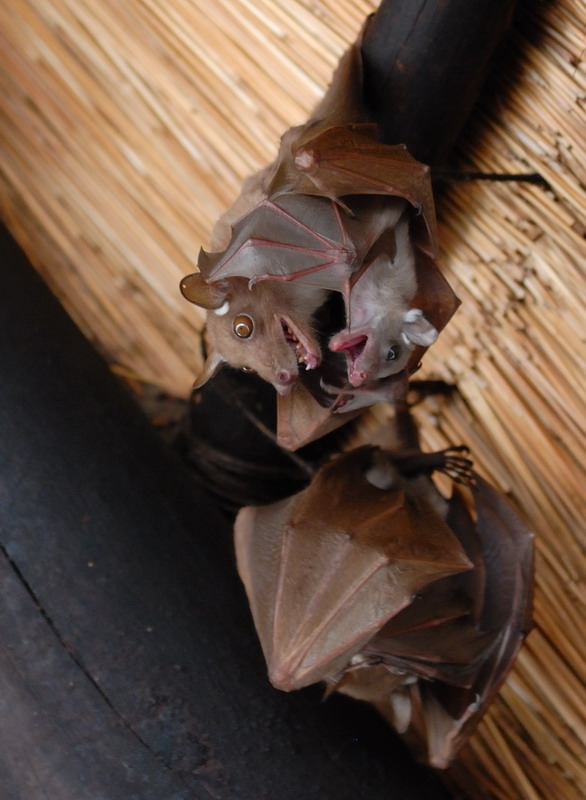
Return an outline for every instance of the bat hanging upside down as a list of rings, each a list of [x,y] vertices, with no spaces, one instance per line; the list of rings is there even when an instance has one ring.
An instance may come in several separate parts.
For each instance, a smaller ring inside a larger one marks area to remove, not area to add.
[[[382,145],[376,139],[376,126],[367,123],[362,101],[362,71],[359,46],[354,46],[342,60],[327,95],[308,122],[285,133],[276,162],[245,182],[241,195],[214,227],[211,252],[200,251],[198,272],[184,278],[180,286],[185,298],[207,310],[208,359],[195,384],[199,388],[224,364],[255,372],[273,385],[280,396],[287,397],[301,382],[322,405],[337,411],[351,411],[382,399],[403,397],[409,375],[459,304],[434,262],[437,252],[435,215],[429,168],[412,158],[403,145]],[[323,313],[323,306],[333,293],[343,298],[337,318]]]
[[[507,674],[531,623],[533,542],[531,534],[509,504],[473,470],[461,447],[427,455],[418,450],[391,452],[368,446],[338,456],[320,470],[305,491],[269,506],[241,509],[234,526],[237,561],[273,685],[287,692],[323,680],[329,692],[338,691],[374,705],[423,760],[436,767],[446,768],[480,719]],[[450,498],[443,497],[430,476],[435,469],[452,476],[456,484]]]

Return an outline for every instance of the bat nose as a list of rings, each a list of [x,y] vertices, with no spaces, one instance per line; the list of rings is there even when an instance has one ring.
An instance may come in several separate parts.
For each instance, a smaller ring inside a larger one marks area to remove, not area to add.
[[[285,395],[289,394],[298,377],[298,373],[285,369],[276,370],[275,377],[275,388],[280,395]]]
[[[354,372],[349,376],[349,380],[352,386],[356,388],[361,386],[368,378],[368,373],[363,371],[357,371],[359,372]]]

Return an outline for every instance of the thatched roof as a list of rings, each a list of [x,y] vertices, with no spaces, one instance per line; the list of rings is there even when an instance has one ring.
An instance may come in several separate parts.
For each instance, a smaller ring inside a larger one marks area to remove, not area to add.
[[[2,217],[65,306],[118,372],[184,397],[198,368],[202,318],[178,293],[179,278],[193,271],[200,245],[206,246],[213,221],[235,196],[243,178],[272,159],[282,132],[303,120],[321,95],[343,50],[355,37],[373,3],[356,0],[253,0],[172,0],[168,2],[36,3],[15,0],[0,10],[0,37],[5,71],[0,124]],[[540,172],[551,188],[523,184],[461,183],[452,187],[439,204],[444,273],[464,303],[425,361],[421,376],[442,378],[458,386],[454,399],[425,401],[418,411],[427,448],[466,441],[474,453],[477,467],[510,496],[537,534],[536,625],[511,677],[454,770],[454,780],[472,797],[576,799],[586,788],[584,667],[586,656],[584,611],[586,487],[585,360],[586,171],[586,10],[579,0],[560,0],[555,4],[526,4],[457,155],[458,166],[497,172]]]

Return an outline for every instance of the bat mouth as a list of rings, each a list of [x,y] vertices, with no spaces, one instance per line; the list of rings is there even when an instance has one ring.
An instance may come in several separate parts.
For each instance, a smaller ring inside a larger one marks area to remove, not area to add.
[[[355,363],[357,359],[364,351],[368,338],[367,334],[359,334],[353,337],[337,342],[332,342],[329,348],[336,352],[345,352],[349,360]]]
[[[280,321],[285,339],[288,343],[295,354],[296,359],[299,366],[303,366],[307,370],[312,370],[319,366],[321,359],[317,346],[304,336],[288,317],[281,317]]]
[[[347,361],[347,365],[348,379],[351,385],[356,388],[362,385],[368,379],[368,374],[362,367],[362,370],[357,369],[357,364],[358,360],[362,355],[368,341],[368,335],[360,333],[350,338],[346,338],[338,342],[334,341],[330,343],[330,349],[336,352],[342,352],[346,355]]]

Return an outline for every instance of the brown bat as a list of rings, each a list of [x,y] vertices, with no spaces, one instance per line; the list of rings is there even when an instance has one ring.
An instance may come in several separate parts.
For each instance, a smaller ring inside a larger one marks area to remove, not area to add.
[[[506,676],[530,624],[533,549],[531,534],[500,494],[474,472],[460,447],[433,454],[390,452],[368,446],[339,456],[319,471],[306,491],[267,507],[242,509],[234,526],[237,560],[273,686],[288,691],[324,680],[328,688],[371,702],[410,743],[422,759],[439,768],[446,767],[473,729]],[[448,500],[441,495],[429,475],[436,468],[471,486],[458,486]]]
[[[395,399],[398,384],[378,386],[379,381],[404,370],[414,369],[424,351],[455,310],[457,302],[446,283],[441,319],[430,322],[428,307],[413,304],[428,262],[411,251],[436,257],[436,227],[429,168],[413,159],[402,145],[388,146],[376,142],[376,126],[367,123],[362,101],[362,69],[358,42],[343,58],[328,93],[307,124],[286,132],[276,162],[247,181],[239,198],[215,226],[211,253],[201,251],[198,263],[200,271],[183,279],[181,289],[186,298],[208,310],[208,360],[195,386],[200,386],[224,363],[260,374],[284,398],[301,379],[321,405],[348,411],[372,403],[379,398]],[[330,348],[346,355],[347,370],[333,386],[321,371],[324,345],[336,332]],[[318,312],[330,292],[343,294],[346,316],[324,331]],[[368,332],[354,332],[351,318],[363,319],[371,296],[381,281],[385,288],[368,320]],[[318,380],[306,380],[306,371],[318,370]],[[398,345],[402,348],[401,357],[389,364]],[[365,390],[356,398],[351,387]]]
[[[322,360],[312,327],[312,317],[325,300],[327,291],[338,291],[344,296],[349,313],[359,313],[365,303],[367,278],[363,273],[377,260],[392,258],[395,250],[394,225],[403,212],[403,202],[379,197],[353,200],[351,213],[341,209],[334,201],[325,198],[289,194],[263,200],[233,226],[231,241],[225,251],[209,254],[202,251],[199,261],[201,272],[184,278],[181,285],[182,293],[190,300],[208,309],[208,337],[214,345],[205,377],[211,364],[215,367],[223,361],[256,371],[283,395],[297,378],[297,363],[314,370]],[[397,295],[398,332],[402,332],[409,302],[417,290],[413,258],[402,268],[382,272],[388,287],[384,296]],[[357,303],[350,299],[353,283],[360,277]],[[395,316],[391,302],[382,307],[382,316]]]

